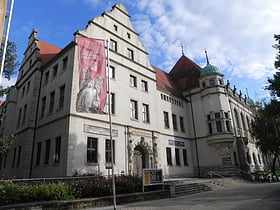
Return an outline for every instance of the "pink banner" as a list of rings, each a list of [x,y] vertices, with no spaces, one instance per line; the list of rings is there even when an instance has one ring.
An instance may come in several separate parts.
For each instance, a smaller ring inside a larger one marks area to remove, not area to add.
[[[105,45],[104,40],[76,36],[76,39],[78,47],[79,76],[79,91],[77,95],[76,110],[77,112],[100,113],[104,113],[105,104],[106,104],[107,93],[106,70],[106,66]]]

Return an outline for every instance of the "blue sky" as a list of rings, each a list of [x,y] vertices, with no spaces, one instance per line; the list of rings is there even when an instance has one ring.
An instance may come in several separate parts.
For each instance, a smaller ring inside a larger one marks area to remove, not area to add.
[[[259,102],[269,95],[263,89],[267,82],[267,78],[272,76],[275,71],[274,65],[276,50],[271,47],[275,42],[272,35],[280,33],[280,0],[268,0],[264,1],[256,0],[237,0],[233,1],[217,0],[139,0],[136,1],[126,0],[113,1],[109,0],[61,0],[49,1],[27,0],[15,0],[9,39],[18,45],[18,56],[20,63],[27,44],[28,38],[34,28],[38,31],[38,38],[62,48],[72,41],[74,32],[85,28],[88,21],[104,12],[110,11],[112,6],[116,3],[122,3],[128,10],[134,27],[149,54],[151,63],[168,73],[182,54],[181,44],[184,46],[184,54],[203,68],[206,64],[204,49],[207,49],[210,63],[219,67],[225,78],[230,80],[231,86],[235,85],[244,94],[248,91],[250,97]],[[9,81],[3,79],[3,85],[9,85],[14,84],[16,77]]]

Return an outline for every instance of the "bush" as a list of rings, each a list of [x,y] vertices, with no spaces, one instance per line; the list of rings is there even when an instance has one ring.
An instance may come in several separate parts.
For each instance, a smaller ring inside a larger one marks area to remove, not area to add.
[[[41,183],[34,185],[25,185],[10,183],[0,183],[0,205],[3,205],[21,203],[35,201],[61,200],[67,200],[76,198],[72,190],[71,186],[62,184],[49,184]]]
[[[72,180],[67,182],[51,183],[45,183],[39,182],[31,184],[16,183],[8,182],[0,182],[0,206],[4,205],[20,203],[38,201],[61,200],[69,200],[73,199],[106,196],[112,195],[112,180],[104,177],[99,176],[97,177],[92,177],[81,179]],[[115,178],[116,194],[120,194],[138,192],[142,191],[142,182],[140,177],[128,176],[120,176]]]

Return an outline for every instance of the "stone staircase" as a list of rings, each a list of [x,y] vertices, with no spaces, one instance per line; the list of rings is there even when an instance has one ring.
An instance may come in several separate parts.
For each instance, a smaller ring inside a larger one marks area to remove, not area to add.
[[[211,189],[210,187],[203,183],[182,183],[178,184],[175,184],[174,189],[174,197],[176,197],[186,195],[198,193],[208,191],[212,190]]]

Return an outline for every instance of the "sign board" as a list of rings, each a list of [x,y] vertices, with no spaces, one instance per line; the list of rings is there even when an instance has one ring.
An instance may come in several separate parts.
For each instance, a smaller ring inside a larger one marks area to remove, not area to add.
[[[162,169],[143,169],[143,186],[153,185],[162,184],[163,184],[163,178]]]

